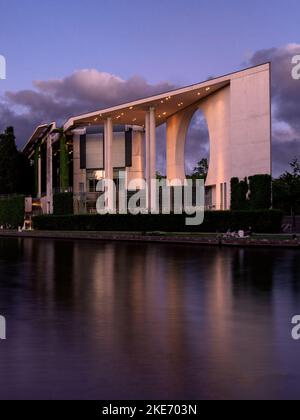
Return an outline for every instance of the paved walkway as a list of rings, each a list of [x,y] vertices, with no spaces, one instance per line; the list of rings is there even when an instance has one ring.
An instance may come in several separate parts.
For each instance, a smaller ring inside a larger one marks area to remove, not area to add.
[[[300,236],[296,239],[289,238],[279,239],[271,235],[267,235],[267,239],[263,238],[241,239],[231,239],[219,238],[214,235],[206,235],[172,234],[153,234],[127,233],[105,232],[88,232],[54,231],[43,231],[19,232],[11,230],[9,231],[0,231],[0,237],[30,238],[43,239],[78,240],[91,240],[106,241],[129,242],[165,243],[180,244],[191,244],[196,245],[219,246],[244,247],[281,247],[296,248],[300,249]]]

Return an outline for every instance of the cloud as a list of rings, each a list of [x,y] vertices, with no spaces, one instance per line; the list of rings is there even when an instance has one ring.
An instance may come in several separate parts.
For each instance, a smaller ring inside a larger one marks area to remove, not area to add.
[[[300,81],[293,79],[291,74],[293,66],[292,63],[292,57],[300,53],[300,44],[290,44],[281,48],[274,48],[257,51],[252,56],[249,61],[249,65],[256,65],[270,60],[272,64],[272,89],[273,111],[273,165],[274,175],[278,175],[283,171],[287,169],[287,163],[291,161],[294,157],[300,157]]]
[[[24,144],[38,124],[54,121],[61,124],[71,116],[107,107],[170,90],[176,87],[168,82],[149,84],[143,77],[135,76],[125,80],[115,75],[99,71],[95,69],[77,71],[65,78],[45,81],[34,81],[32,89],[6,92],[3,98],[0,98],[0,131],[9,125],[14,125],[19,146]],[[300,157],[300,80],[296,81],[291,77],[292,65],[292,57],[300,53],[300,44],[290,44],[281,48],[273,48],[256,51],[248,60],[247,65],[256,65],[268,61],[272,62],[273,121],[273,160],[274,174],[277,175],[287,168],[287,163],[296,156]],[[209,143],[208,132],[204,119],[199,115],[194,118],[190,128],[186,150],[187,171],[191,173],[197,161],[204,157],[208,156]],[[161,171],[165,171],[165,143],[164,139],[165,129],[161,128],[158,132],[158,166]]]
[[[1,100],[0,113],[0,130],[4,130],[4,126],[14,125],[19,146],[24,144],[38,124],[55,121],[60,125],[71,116],[108,107],[125,102],[156,94],[173,89],[175,87],[166,81],[156,84],[150,84],[140,76],[135,76],[126,80],[111,74],[92,69],[76,71],[70,76],[61,79],[45,81],[33,81],[33,89],[7,92]]]

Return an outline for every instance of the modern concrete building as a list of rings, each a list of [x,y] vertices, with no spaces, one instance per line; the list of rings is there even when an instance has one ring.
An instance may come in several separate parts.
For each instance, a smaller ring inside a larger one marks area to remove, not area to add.
[[[175,186],[185,179],[185,146],[188,129],[194,114],[198,109],[202,110],[207,122],[210,140],[210,152],[209,171],[206,183],[208,206],[213,209],[227,210],[230,206],[230,182],[233,177],[242,178],[258,174],[271,174],[271,112],[270,63],[258,66],[197,84],[117,106],[70,118],[63,126],[69,158],[68,163],[70,170],[68,187],[74,192],[76,211],[94,211],[96,198],[96,181],[102,178],[117,179],[120,171],[126,172],[128,181],[132,179],[145,179],[150,186],[150,180],[156,178],[156,127],[166,123],[166,157],[167,179]],[[36,155],[37,193],[42,200],[44,212],[51,212],[53,191],[60,189],[59,172],[61,165],[57,160],[61,152],[59,142],[60,137],[54,123],[37,128],[23,151],[31,158]],[[148,192],[148,207],[152,206],[153,195],[149,187]],[[41,147],[41,152],[37,158],[37,147]],[[76,202],[80,203],[85,202],[84,209],[79,203],[76,209]]]

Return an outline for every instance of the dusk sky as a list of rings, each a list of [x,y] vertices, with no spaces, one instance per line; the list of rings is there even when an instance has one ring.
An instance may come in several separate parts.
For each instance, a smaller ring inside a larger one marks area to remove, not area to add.
[[[300,82],[291,78],[291,60],[293,55],[300,54],[299,23],[299,0],[246,1],[228,0],[207,1],[195,0],[154,0],[150,1],[124,0],[42,0],[0,0],[1,23],[0,28],[0,54],[6,57],[7,65],[7,81],[0,80],[0,130],[9,125],[15,126],[19,146],[23,145],[37,124],[55,120],[62,123],[72,114],[93,110],[174,87],[194,83],[270,60],[273,64],[274,156],[274,170],[276,174],[285,169],[287,162],[296,156],[300,156]],[[198,155],[205,154],[207,135],[204,125],[199,118],[194,120],[190,133],[188,158],[192,167],[193,148],[198,147]]]

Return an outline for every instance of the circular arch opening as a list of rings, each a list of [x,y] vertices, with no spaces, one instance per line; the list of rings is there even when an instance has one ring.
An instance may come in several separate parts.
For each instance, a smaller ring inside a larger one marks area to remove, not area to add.
[[[207,123],[203,112],[199,108],[195,113],[190,123],[186,138],[185,149],[185,170],[186,176],[191,176],[196,174],[201,175],[200,174],[204,169],[205,164],[209,165],[210,153],[210,147],[209,132]]]

